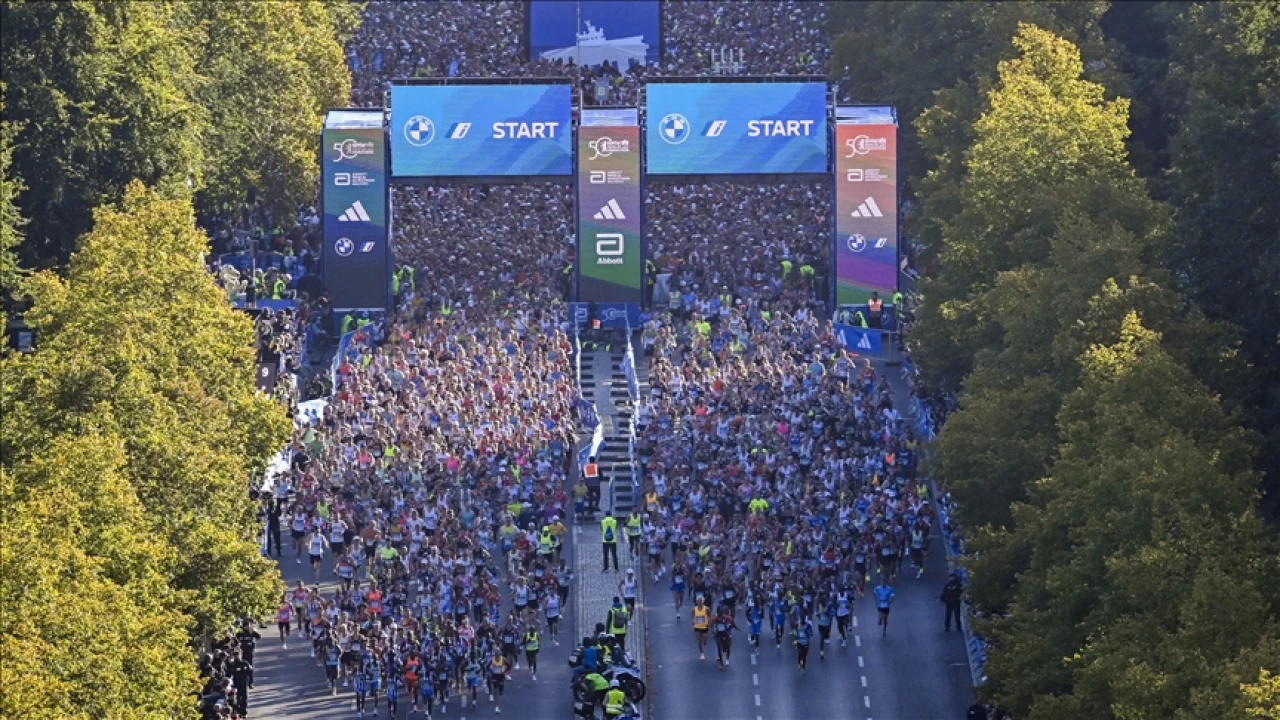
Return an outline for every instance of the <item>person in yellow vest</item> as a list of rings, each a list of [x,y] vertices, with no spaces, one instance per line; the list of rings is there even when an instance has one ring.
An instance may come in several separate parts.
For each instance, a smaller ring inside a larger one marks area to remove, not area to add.
[[[283,299],[285,292],[286,294],[287,286],[286,281],[278,275],[273,284],[272,293],[272,299],[276,300]]]
[[[609,568],[609,560],[612,556],[614,571],[620,571],[617,550],[617,544],[618,524],[611,512],[606,512],[605,516],[601,521],[601,534],[604,566],[602,572],[607,572]]]
[[[711,618],[710,609],[706,606],[704,597],[700,594],[696,599],[696,604],[693,610],[692,617],[692,622],[699,653],[699,660],[705,660],[705,647]]]
[[[815,270],[813,266],[806,262],[800,266],[800,276],[803,286],[807,289],[812,289],[815,274]]]
[[[792,261],[788,259],[781,260],[782,276],[782,281],[785,286],[788,280],[793,267]]]
[[[355,318],[351,313],[347,313],[343,318],[340,329],[340,336],[345,335],[354,329]]]
[[[858,310],[853,313],[852,319],[852,323],[856,326],[867,329],[868,325],[865,315],[861,310]]]
[[[620,688],[620,682],[615,679],[610,682],[610,688],[605,697],[605,713],[606,717],[620,717],[624,711],[626,702],[626,697],[624,692]]]
[[[628,542],[629,556],[634,560],[638,551],[642,530],[642,517],[638,510],[633,510],[628,517],[626,527],[626,533]]]
[[[524,645],[527,664],[530,669],[533,681],[536,681],[537,657],[540,645],[540,638],[538,630],[536,626],[529,629],[524,638]]]
[[[613,635],[619,649],[625,653],[628,613],[619,596],[613,596],[613,604],[607,614],[607,625],[609,633]]]

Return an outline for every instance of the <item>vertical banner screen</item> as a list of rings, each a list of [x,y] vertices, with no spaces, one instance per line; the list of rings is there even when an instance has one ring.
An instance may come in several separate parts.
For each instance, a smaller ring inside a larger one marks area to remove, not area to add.
[[[580,127],[578,133],[578,290],[578,301],[583,302],[612,303],[639,303],[643,301],[642,282],[640,130],[638,126]]]
[[[388,303],[390,251],[387,232],[388,218],[384,130],[379,128],[326,128],[322,133],[323,173],[324,280],[335,309],[384,309]]]
[[[896,124],[839,124],[836,128],[836,205],[836,305],[865,304],[874,290],[887,302],[898,287],[898,210]]]

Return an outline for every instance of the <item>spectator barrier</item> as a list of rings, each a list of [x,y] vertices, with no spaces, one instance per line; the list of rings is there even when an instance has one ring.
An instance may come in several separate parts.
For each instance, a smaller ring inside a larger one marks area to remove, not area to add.
[[[637,455],[637,428],[639,420],[639,388],[632,342],[632,328],[628,320],[626,331],[626,348],[622,365],[622,369],[626,378],[628,394],[630,400],[631,412],[628,435],[628,456],[633,494],[634,498],[640,498],[641,488],[639,472],[639,459]]]
[[[964,553],[963,537],[954,529],[950,515],[950,494],[940,494],[936,483],[930,478],[930,491],[935,499],[935,504],[945,545],[945,551],[950,569],[958,575],[964,585],[968,586],[967,570],[957,562]],[[973,632],[969,621],[970,609],[968,601],[963,600],[960,620],[965,642],[972,683],[975,687],[985,683],[986,641]],[[925,441],[931,441],[935,436],[931,413],[914,391],[916,377],[919,371],[911,362],[909,356],[904,354],[902,366],[903,377],[913,389],[911,400],[911,408],[918,436]]]

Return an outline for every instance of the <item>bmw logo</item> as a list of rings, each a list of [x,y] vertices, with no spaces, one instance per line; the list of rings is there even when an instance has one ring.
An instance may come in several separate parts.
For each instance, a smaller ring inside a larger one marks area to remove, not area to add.
[[[677,113],[671,113],[662,118],[659,125],[659,132],[661,139],[669,144],[677,145],[685,141],[690,136],[690,124],[686,117]]]
[[[346,257],[352,254],[355,249],[355,245],[353,241],[346,237],[341,237],[334,243],[334,249],[337,254],[342,257]]]
[[[435,132],[434,125],[429,117],[418,115],[409,119],[404,126],[404,136],[407,142],[414,146],[420,147],[428,145],[433,141]]]
[[[860,252],[864,250],[867,244],[866,238],[859,234],[852,234],[849,238],[847,242],[849,250],[853,252]]]

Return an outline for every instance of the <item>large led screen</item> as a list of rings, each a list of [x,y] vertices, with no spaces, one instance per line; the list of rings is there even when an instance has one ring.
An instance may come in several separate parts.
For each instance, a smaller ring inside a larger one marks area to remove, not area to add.
[[[646,172],[655,175],[762,174],[827,173],[827,139],[826,84],[822,83],[656,83],[646,87]]]
[[[572,174],[571,87],[567,85],[424,85],[420,86],[393,86],[390,128],[392,177],[398,179],[449,177],[530,176],[567,176]]]

